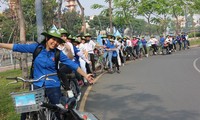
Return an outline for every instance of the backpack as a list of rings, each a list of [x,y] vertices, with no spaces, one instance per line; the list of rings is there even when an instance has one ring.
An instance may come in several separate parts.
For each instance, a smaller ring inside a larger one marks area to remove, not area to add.
[[[39,44],[33,53],[33,57],[31,66],[30,71],[30,78],[34,79],[33,78],[33,74],[34,66],[33,66],[35,58],[36,58],[41,51],[42,49],[41,45],[40,47],[41,44]],[[55,67],[57,71],[58,74],[58,66],[60,54],[60,49],[59,51],[56,47],[55,58]]]

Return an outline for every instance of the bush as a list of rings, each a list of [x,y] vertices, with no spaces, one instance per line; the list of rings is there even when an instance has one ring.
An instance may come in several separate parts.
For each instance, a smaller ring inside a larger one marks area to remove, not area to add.
[[[194,34],[195,33],[190,33],[189,36],[189,38],[195,37]],[[200,37],[200,32],[196,32],[195,35],[196,33],[196,37]]]

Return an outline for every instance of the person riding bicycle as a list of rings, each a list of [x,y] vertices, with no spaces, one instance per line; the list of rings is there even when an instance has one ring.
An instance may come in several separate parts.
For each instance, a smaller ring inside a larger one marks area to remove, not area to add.
[[[0,48],[3,48],[10,49],[16,52],[27,53],[34,53],[35,49],[40,45],[42,48],[41,52],[39,53],[34,62],[33,67],[33,79],[37,79],[43,75],[44,75],[57,72],[57,70],[55,67],[55,53],[59,44],[64,43],[64,42],[61,38],[61,34],[56,30],[50,30],[47,32],[40,33],[46,38],[40,43],[42,44],[37,43],[27,44],[14,44],[0,43]],[[59,79],[58,76],[53,76],[48,78],[53,79],[55,80],[53,81],[47,81],[44,79],[40,81],[36,82],[33,83],[34,87],[34,89],[39,89],[37,88],[45,87],[45,91],[48,98],[51,104],[58,104],[61,96],[61,90],[60,88],[61,84]],[[76,71],[86,78],[90,83],[93,83],[93,77],[90,75],[92,74],[87,74],[81,70],[79,66],[71,60],[62,52],[60,52],[60,54],[59,61],[72,69]],[[25,120],[25,115],[24,113],[21,117],[21,120]]]

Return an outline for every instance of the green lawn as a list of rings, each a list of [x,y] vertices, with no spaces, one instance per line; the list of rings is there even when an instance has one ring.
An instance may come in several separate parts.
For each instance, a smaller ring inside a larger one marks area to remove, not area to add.
[[[191,40],[190,42],[191,46],[194,45],[200,45],[200,39],[196,40]]]
[[[16,114],[13,104],[12,98],[11,98],[10,94],[11,92],[15,92],[19,91],[22,84],[23,83],[11,84],[7,86],[7,84],[11,81],[6,80],[6,77],[12,77],[21,76],[21,70],[8,70],[10,71],[2,72],[0,74],[1,74],[0,77],[0,116],[1,120],[19,120],[19,116],[21,115],[17,114]]]

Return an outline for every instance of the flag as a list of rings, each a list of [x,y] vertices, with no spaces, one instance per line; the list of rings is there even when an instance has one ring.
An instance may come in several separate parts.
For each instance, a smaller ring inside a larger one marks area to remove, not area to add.
[[[97,36],[97,42],[99,45],[103,45],[102,40],[101,36],[102,37],[100,34]]]
[[[55,27],[54,23],[51,29],[52,30],[58,30],[56,26]]]
[[[118,37],[122,37],[119,31],[117,30],[114,34],[115,37],[120,36]]]

